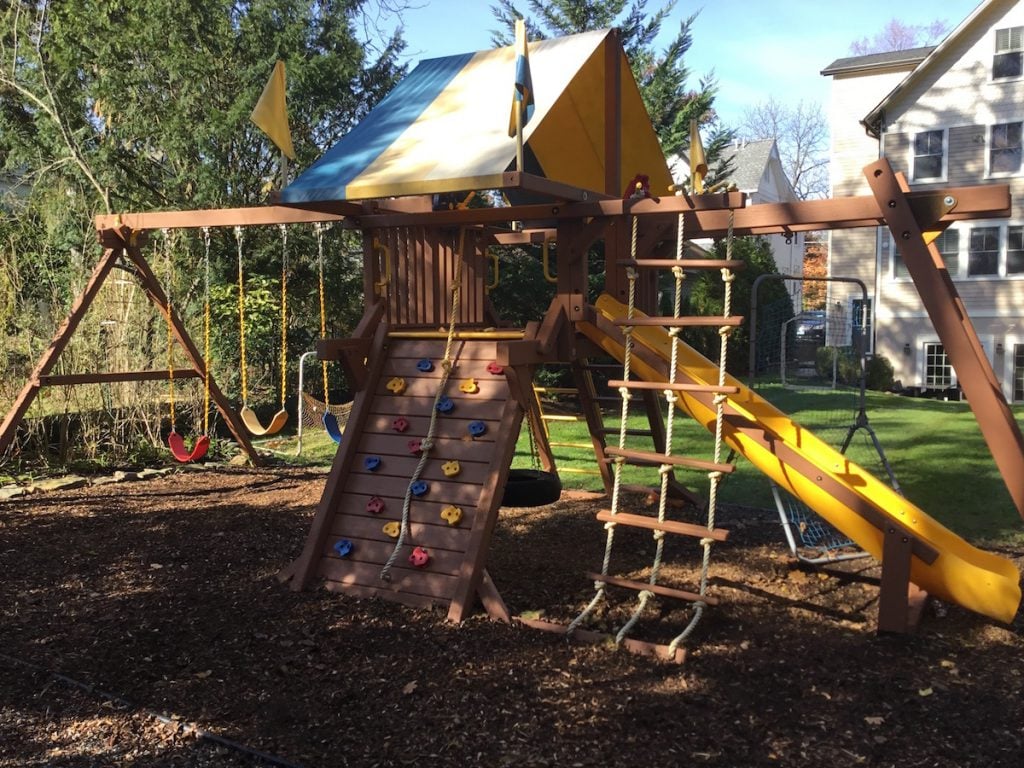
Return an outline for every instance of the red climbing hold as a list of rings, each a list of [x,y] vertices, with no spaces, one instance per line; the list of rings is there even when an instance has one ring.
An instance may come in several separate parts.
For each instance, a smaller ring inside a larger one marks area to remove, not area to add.
[[[426,549],[422,547],[415,547],[409,557],[409,561],[412,566],[419,568],[425,567],[428,564],[430,557]]]

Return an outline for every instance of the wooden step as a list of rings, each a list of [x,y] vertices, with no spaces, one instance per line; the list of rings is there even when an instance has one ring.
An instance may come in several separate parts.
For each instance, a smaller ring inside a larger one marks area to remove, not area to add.
[[[717,463],[707,460],[678,456],[667,456],[661,453],[608,447],[605,451],[607,457],[619,457],[627,459],[627,463],[637,463],[641,466],[659,466],[664,464],[705,471],[716,471],[728,474],[735,470],[735,466],[727,463]],[[606,461],[612,461],[614,458],[607,458]]]
[[[661,269],[671,269],[679,265],[684,269],[705,269],[712,270],[721,269],[740,270],[745,268],[746,264],[741,260],[705,259],[619,259],[615,261],[618,266]]]
[[[608,386],[612,388],[624,387],[628,389],[663,391],[668,390],[682,392],[722,394],[736,394],[740,391],[738,386],[729,386],[705,385],[678,383],[639,381],[608,380]]]
[[[710,606],[718,605],[718,598],[706,595],[702,597],[697,593],[656,585],[652,585],[648,583],[609,576],[603,576],[597,573],[587,572],[586,576],[591,579],[611,585],[639,591],[649,591],[660,596],[692,602],[701,601]]]
[[[648,316],[628,318],[617,318],[612,321],[615,326],[646,327],[716,327],[723,326],[736,327],[742,325],[745,317],[737,315],[732,316],[698,316],[668,317]]]
[[[729,531],[725,529],[708,529],[704,526],[676,521],[664,521],[660,522],[655,518],[649,516],[623,512],[613,515],[610,510],[600,510],[597,514],[597,520],[604,522],[611,522],[632,527],[645,528],[651,530],[659,530],[669,533],[697,538],[709,538],[722,543],[728,539]]]

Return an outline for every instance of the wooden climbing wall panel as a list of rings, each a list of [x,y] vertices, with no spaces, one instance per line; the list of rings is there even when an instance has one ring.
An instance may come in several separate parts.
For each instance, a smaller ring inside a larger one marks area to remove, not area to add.
[[[390,267],[380,264],[380,274],[391,274],[384,292],[387,302],[387,320],[393,327],[437,329],[449,325],[451,304],[451,288],[456,280],[456,253],[460,237],[458,229],[429,229],[421,227],[399,227],[378,231],[377,240],[386,250],[380,251],[378,258],[389,260]],[[461,327],[486,325],[485,308],[488,267],[486,255],[478,244],[478,234],[471,230],[466,230],[460,284],[460,303],[457,320]]]
[[[450,412],[437,414],[434,445],[420,478],[428,485],[424,495],[411,498],[408,534],[390,572],[390,581],[381,581],[382,569],[394,550],[396,539],[384,532],[385,524],[401,521],[404,498],[421,456],[409,443],[426,439],[438,389],[441,383],[445,339],[407,340],[389,340],[376,389],[358,395],[369,399],[367,420],[359,435],[346,432],[342,441],[356,441],[354,458],[334,500],[317,572],[330,589],[367,597],[376,596],[413,605],[447,605],[459,600],[458,613],[472,600],[479,583],[508,468],[523,414],[511,396],[505,375],[487,372],[497,353],[495,341],[455,341],[453,348],[454,369],[443,392],[453,403]],[[431,558],[425,567],[414,567],[408,560],[415,547],[424,547]],[[441,514],[452,505],[463,512],[457,525],[450,525]],[[341,557],[335,547],[343,540],[351,541],[351,552]],[[419,370],[421,360],[431,361],[433,371]],[[458,473],[451,476],[451,462],[458,462]]]

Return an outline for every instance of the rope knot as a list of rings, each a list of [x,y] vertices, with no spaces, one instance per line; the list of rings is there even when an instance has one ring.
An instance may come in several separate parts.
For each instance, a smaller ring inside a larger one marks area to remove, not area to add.
[[[708,537],[700,538],[700,546],[710,546],[714,543],[714,539]]]
[[[675,404],[679,398],[673,390],[666,390],[664,391],[666,402],[671,405]]]
[[[721,393],[717,393],[713,398],[713,403],[716,407],[728,401],[727,395]]]
[[[673,465],[669,464],[662,464],[659,468],[659,475],[666,475],[672,472]]]
[[[429,438],[424,438],[420,443],[420,449],[421,453],[426,453],[430,451],[434,446],[434,442]]]
[[[631,266],[626,268],[626,274],[627,278],[631,281],[635,281],[637,279],[639,272],[633,267]]]
[[[623,400],[629,401],[632,399],[632,395],[630,391],[627,387],[623,386],[618,388],[618,392]]]
[[[677,265],[672,268],[672,273],[676,280],[680,280],[684,279],[685,275],[684,271],[682,267]]]
[[[722,472],[718,470],[713,470],[708,473],[708,476],[711,481],[720,481],[723,476]]]
[[[656,542],[661,540],[665,538],[666,532],[661,530],[655,530],[653,533],[653,538]]]
[[[721,326],[718,330],[719,335],[724,338],[729,338],[733,332],[734,328],[733,326]]]
[[[453,367],[453,363],[450,359],[446,359],[442,360],[441,365],[445,372],[451,372]]]
[[[727,268],[723,268],[721,271],[722,277],[723,282],[727,283],[731,283],[735,280],[735,275],[732,271]]]
[[[610,530],[614,529],[617,525],[617,523],[613,521],[607,521],[604,526],[605,531],[606,530]]]
[[[673,327],[668,329],[667,333],[670,338],[675,338],[680,335],[681,329],[677,327]]]

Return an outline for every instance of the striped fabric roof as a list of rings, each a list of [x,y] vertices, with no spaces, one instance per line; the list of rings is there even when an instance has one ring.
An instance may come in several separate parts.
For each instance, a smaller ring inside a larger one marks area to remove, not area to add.
[[[516,139],[507,136],[515,70],[514,49],[510,47],[423,61],[360,123],[282,192],[282,203],[291,204],[502,188],[504,171],[515,170]],[[529,44],[529,57],[535,94],[535,112],[523,131],[527,150],[527,171],[583,189],[604,191],[604,143],[605,45],[617,45],[605,30]],[[619,171],[624,183],[640,172],[649,176],[654,194],[664,194],[671,181],[667,165],[625,57],[619,48],[622,94],[622,146]]]

